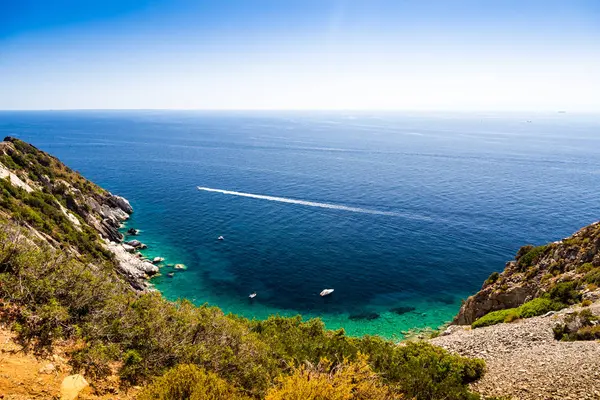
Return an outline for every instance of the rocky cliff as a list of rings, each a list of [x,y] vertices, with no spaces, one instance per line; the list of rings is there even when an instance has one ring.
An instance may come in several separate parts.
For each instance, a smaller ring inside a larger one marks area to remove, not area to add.
[[[492,274],[484,284],[481,290],[466,300],[452,324],[462,325],[471,324],[477,319],[492,311],[517,307],[528,301],[553,291],[566,291],[569,287],[576,297],[595,299],[598,294],[597,287],[600,280],[600,223],[597,222],[582,229],[570,237],[542,246],[535,247],[530,245],[521,248],[513,261],[507,263],[503,272]],[[572,295],[557,293],[563,296]]]
[[[0,189],[2,193],[0,200],[0,213],[26,227],[51,245],[68,251],[78,257],[85,253],[86,258],[91,254],[102,260],[108,260],[114,263],[117,271],[137,290],[145,290],[150,287],[146,281],[148,277],[158,272],[158,268],[151,263],[141,259],[138,255],[129,253],[132,249],[122,245],[123,236],[119,231],[121,224],[128,219],[133,210],[128,200],[113,194],[94,184],[66,166],[54,157],[16,138],[7,137],[0,144]]]

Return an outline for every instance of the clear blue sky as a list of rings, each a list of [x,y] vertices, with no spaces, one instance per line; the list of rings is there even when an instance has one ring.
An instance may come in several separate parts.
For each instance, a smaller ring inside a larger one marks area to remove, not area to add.
[[[547,110],[600,111],[600,1],[594,0],[514,0],[353,0],[154,0],[0,0],[0,109],[160,108],[191,109],[357,109],[448,110]]]

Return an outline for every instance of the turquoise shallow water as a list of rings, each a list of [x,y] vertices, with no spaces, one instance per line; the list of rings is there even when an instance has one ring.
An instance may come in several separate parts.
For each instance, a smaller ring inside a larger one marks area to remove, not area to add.
[[[344,327],[349,334],[377,334],[392,338],[411,328],[437,327],[454,316],[463,298],[476,291],[491,272],[500,270],[522,244],[554,241],[598,219],[600,176],[600,120],[599,116],[560,114],[517,114],[263,113],[84,111],[80,112],[0,112],[0,134],[18,136],[51,153],[102,186],[131,200],[135,211],[128,225],[142,230],[139,239],[149,245],[146,255],[166,257],[166,264],[185,263],[186,271],[163,268],[163,275],[152,281],[170,299],[185,297],[199,304],[206,302],[253,319],[274,314],[320,316],[330,328]],[[317,293],[326,288],[335,288],[334,295],[322,299]],[[198,191],[197,186],[226,191]],[[251,302],[247,294],[256,291],[259,295]]]

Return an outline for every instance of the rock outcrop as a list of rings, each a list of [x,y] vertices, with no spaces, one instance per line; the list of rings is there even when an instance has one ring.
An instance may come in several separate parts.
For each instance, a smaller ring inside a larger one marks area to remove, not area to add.
[[[141,259],[135,255],[128,251],[127,245],[122,244],[109,241],[107,241],[106,245],[111,252],[115,255],[121,273],[134,289],[142,291],[148,290],[152,287],[147,282],[148,278],[159,273],[159,267],[146,260]]]
[[[481,290],[466,300],[452,324],[464,325],[473,323],[477,319],[492,311],[517,307],[530,300],[539,297],[550,290],[558,283],[568,281],[576,281],[584,276],[590,269],[600,267],[600,222],[596,222],[582,229],[570,237],[540,247],[525,246],[519,250],[515,260],[507,263],[503,272],[499,274],[493,274],[484,284]],[[585,294],[585,287],[581,287],[581,291]]]

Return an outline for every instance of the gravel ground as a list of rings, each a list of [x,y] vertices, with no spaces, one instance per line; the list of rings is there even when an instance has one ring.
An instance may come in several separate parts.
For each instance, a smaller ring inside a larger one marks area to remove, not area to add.
[[[552,316],[537,317],[473,330],[469,328],[455,326],[450,328],[451,334],[430,340],[432,343],[464,356],[481,358],[485,360],[488,370],[484,378],[472,385],[473,390],[484,395],[509,396],[515,399],[575,399],[579,400],[600,399],[600,341],[561,342],[554,339],[552,329],[557,323],[561,322],[565,315],[580,308],[564,309]],[[600,315],[600,301],[590,307],[595,315]]]

